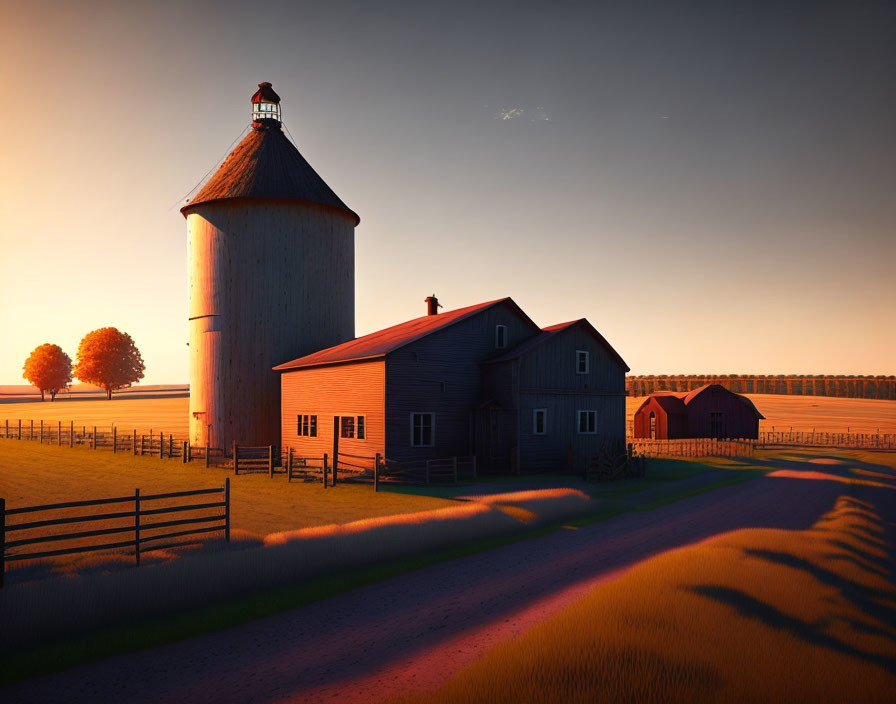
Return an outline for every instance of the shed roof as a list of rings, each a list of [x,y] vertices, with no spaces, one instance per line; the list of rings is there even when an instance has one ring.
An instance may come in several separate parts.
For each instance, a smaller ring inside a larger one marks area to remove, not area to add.
[[[627,373],[630,369],[621,357],[609,343],[593,326],[586,318],[576,320],[550,326],[543,328],[541,333],[525,341],[501,356],[488,361],[492,363],[506,361],[520,357],[535,348],[554,338],[559,334],[575,326],[580,326],[592,335],[606,350],[610,355]]]
[[[711,388],[721,389],[724,392],[730,394],[738,399],[743,404],[755,413],[759,419],[766,419],[758,410],[752,400],[743,395],[732,391],[719,384],[706,384],[687,393],[684,397],[684,403],[688,404],[692,401],[699,395]]]
[[[681,413],[686,411],[686,406],[698,396],[714,386],[733,396],[755,413],[759,419],[765,419],[750,399],[743,395],[729,390],[719,384],[706,384],[688,392],[655,392],[650,394],[634,413],[640,412],[651,400],[655,401],[667,412]]]
[[[191,209],[202,203],[239,198],[263,198],[286,199],[316,203],[346,212],[359,223],[360,217],[346,205],[321,178],[284,134],[277,125],[252,130],[224,160],[218,169],[191,201],[180,210],[186,216]]]
[[[284,371],[299,368],[379,358],[404,346],[472,316],[491,307],[504,303],[510,306],[526,321],[534,328],[537,327],[510,297],[504,298],[434,315],[427,315],[369,334],[274,367],[274,370]]]

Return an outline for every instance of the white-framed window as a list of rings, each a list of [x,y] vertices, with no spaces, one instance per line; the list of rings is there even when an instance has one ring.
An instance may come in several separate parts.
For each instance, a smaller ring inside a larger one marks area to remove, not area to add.
[[[495,330],[495,347],[498,349],[502,349],[506,348],[507,344],[507,325],[496,325]]]
[[[581,375],[590,373],[590,356],[588,351],[584,350],[576,350],[576,373]]]
[[[361,415],[356,416],[352,415],[339,416],[340,437],[352,439],[366,439],[366,420],[365,416]]]
[[[313,437],[317,437],[317,415],[299,414],[297,417],[297,436]]]
[[[547,409],[541,408],[533,409],[533,434],[540,435],[545,435],[547,431],[546,421],[547,423]]]
[[[592,410],[577,410],[577,430],[578,434],[596,434],[596,411]]]
[[[410,443],[412,447],[432,447],[434,444],[434,422],[435,414],[430,412],[412,412],[410,415]]]

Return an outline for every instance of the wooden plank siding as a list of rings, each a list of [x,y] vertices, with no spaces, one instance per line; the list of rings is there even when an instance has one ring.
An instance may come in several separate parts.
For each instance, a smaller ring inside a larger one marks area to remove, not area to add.
[[[284,449],[293,448],[298,456],[322,457],[324,453],[333,454],[333,417],[344,415],[365,416],[365,440],[340,438],[340,452],[369,456],[379,453],[385,455],[384,393],[386,364],[384,358],[370,361],[298,369],[282,372],[281,383],[282,402],[281,425],[281,442]],[[318,415],[318,437],[298,436],[297,414]]]
[[[233,441],[243,444],[264,445],[277,443],[280,408],[280,381],[273,365],[352,339],[354,335],[354,217],[349,213],[309,203],[271,199],[235,199],[198,204],[187,215],[189,266],[190,440],[193,445],[205,445],[207,425],[211,425],[211,444],[228,448]]]
[[[519,471],[567,470],[580,469],[591,455],[607,442],[623,444],[625,440],[625,370],[600,342],[583,327],[575,325],[522,354],[519,358],[486,366],[487,384],[498,396],[500,388],[509,389],[517,400],[506,407],[517,410],[518,427]],[[579,409],[596,411],[596,434],[579,434],[577,424]],[[534,409],[546,409],[546,434],[534,434],[533,417]],[[589,373],[577,374],[576,353],[579,349],[589,353]]]
[[[503,353],[541,331],[530,322],[523,318],[508,303],[502,303],[390,353],[386,360],[386,457],[400,461],[417,460],[471,454],[475,451],[474,439],[475,409],[484,401],[481,362]],[[431,412],[435,414],[433,447],[411,447],[411,414],[415,412]],[[497,325],[505,325],[507,329],[506,349],[495,349],[495,329]]]

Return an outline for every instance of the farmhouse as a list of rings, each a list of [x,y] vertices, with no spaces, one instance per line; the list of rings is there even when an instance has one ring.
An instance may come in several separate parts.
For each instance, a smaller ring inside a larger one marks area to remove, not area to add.
[[[730,391],[718,384],[708,384],[686,393],[653,393],[646,399],[634,414],[634,438],[667,439],[708,437],[713,438],[757,438],[759,422],[763,417],[752,402],[744,396]]]
[[[540,329],[509,297],[439,314],[437,299],[428,297],[428,315],[331,347],[274,367],[281,375],[281,445],[305,456],[319,456],[332,449],[335,432],[339,434],[340,452],[369,456],[379,453],[390,460],[404,461],[475,455],[482,470],[494,472],[548,470],[579,467],[604,444],[624,445],[625,362],[586,319]]]

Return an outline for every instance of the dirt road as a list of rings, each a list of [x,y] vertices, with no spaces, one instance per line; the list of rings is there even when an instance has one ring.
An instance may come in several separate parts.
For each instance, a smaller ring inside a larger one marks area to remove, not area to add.
[[[677,502],[649,512],[631,513],[575,530],[564,530],[440,564],[336,596],[330,599],[224,631],[147,651],[125,655],[18,685],[2,693],[4,701],[128,702],[171,701],[208,702],[231,701],[378,702],[405,691],[435,687],[495,643],[513,637],[570,602],[599,581],[612,578],[627,567],[650,556],[744,526],[806,529],[841,496],[877,491],[892,511],[894,490],[857,489],[835,481],[786,477],[765,477]]]

